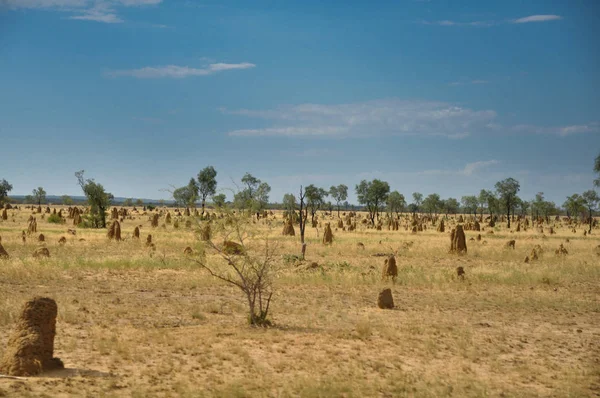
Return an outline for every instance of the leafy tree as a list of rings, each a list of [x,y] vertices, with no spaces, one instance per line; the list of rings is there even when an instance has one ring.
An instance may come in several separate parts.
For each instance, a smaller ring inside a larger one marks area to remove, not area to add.
[[[498,200],[495,195],[494,192],[487,190],[481,190],[478,200],[480,202],[484,201],[487,205],[488,212],[490,215],[490,217],[493,217],[494,212],[498,212],[499,211]]]
[[[177,206],[182,207],[188,207],[192,206],[196,199],[197,198],[194,186],[190,184],[176,189],[175,189],[172,194],[174,200]]]
[[[134,206],[133,205],[133,198],[128,198],[124,200],[123,205],[123,206],[128,207]]]
[[[137,199],[135,202],[136,206],[143,206],[144,204],[142,199]]]
[[[373,225],[375,224],[375,217],[379,218],[379,212],[381,208],[386,202],[388,198],[390,190],[389,183],[376,179],[369,182],[362,180],[356,187],[357,198],[360,204],[362,204],[366,206],[369,213],[369,216]]]
[[[306,202],[306,208],[310,210],[312,223],[314,223],[315,216],[317,212],[325,203],[325,199],[328,195],[327,191],[321,188],[318,188],[312,184],[306,187],[304,191]]]
[[[283,200],[283,205],[285,212],[285,214],[287,214],[291,216],[295,213],[296,207],[296,198],[292,193],[288,193],[284,195]]]
[[[508,178],[498,182],[495,185],[496,190],[500,199],[504,205],[506,209],[507,213],[508,223],[507,227],[510,228],[510,211],[512,207],[518,192],[520,189],[520,185],[518,181],[512,178]]]
[[[458,212],[460,205],[457,199],[453,198],[449,198],[443,201],[443,210],[445,211],[446,215],[450,213],[451,214],[455,214]]]
[[[269,200],[269,195],[271,188],[269,184],[265,182],[261,182],[258,187],[256,191],[255,197],[255,201],[256,211],[260,211],[266,208],[268,204]]]
[[[527,215],[528,210],[531,204],[530,203],[530,202],[524,200],[520,200],[519,206],[520,212],[521,215],[523,216]]]
[[[545,212],[546,202],[544,199],[544,193],[542,192],[538,192],[535,196],[535,198],[532,204],[532,211],[535,211],[535,217],[538,218],[540,214],[544,214]]]
[[[202,214],[204,214],[206,198],[210,196],[214,196],[216,192],[217,184],[216,178],[217,174],[216,170],[212,166],[208,166],[199,172],[197,178],[198,182],[196,194],[199,195],[202,202]]]
[[[329,195],[335,200],[337,208],[338,216],[339,218],[340,208],[340,203],[346,200],[348,195],[348,188],[345,184],[341,184],[337,186],[331,186],[330,188]]]
[[[237,207],[242,210],[247,209],[251,211],[258,211],[265,207],[268,203],[269,193],[271,189],[269,185],[266,183],[248,173],[246,173],[242,179],[242,182],[246,187],[234,195],[234,201]]]
[[[61,200],[63,204],[63,205],[70,206],[74,204],[74,203],[73,199],[69,196],[67,195],[63,195],[62,197],[61,195]]]
[[[38,188],[33,190],[32,193],[35,200],[38,205],[41,205],[42,202],[45,202],[46,198],[46,192],[42,187],[38,187]]]
[[[473,213],[475,216],[476,214],[479,201],[477,196],[472,195],[470,196],[464,196],[461,198],[461,202],[463,207],[467,213]]]
[[[107,193],[102,185],[96,182],[92,179],[84,179],[84,169],[75,173],[76,178],[86,197],[90,206],[90,215],[92,228],[106,228],[106,211],[110,205],[111,201],[114,197],[111,193]]]
[[[4,203],[6,200],[8,196],[8,192],[10,192],[13,188],[13,186],[4,179],[3,178],[0,182],[0,204]]]
[[[387,208],[390,213],[396,213],[397,217],[403,211],[406,205],[406,201],[404,196],[397,191],[394,191],[389,194],[387,201]]]
[[[594,171],[597,175],[598,173],[598,178],[594,180],[594,185],[598,187],[600,187],[600,154],[595,158]]]
[[[225,206],[226,196],[225,194],[221,193],[219,194],[213,195],[212,198],[213,204],[218,208],[222,208]]]
[[[600,198],[597,193],[593,190],[589,190],[582,193],[583,202],[587,208],[589,212],[589,233],[593,232],[592,231],[593,219],[593,211],[597,208],[599,201],[600,203]]]
[[[477,197],[478,201],[478,206],[480,210],[480,215],[482,216],[485,208],[488,204],[488,197],[489,191],[482,189]]]
[[[420,207],[423,201],[423,195],[420,193],[416,192],[412,194],[414,207],[413,208],[413,209],[417,209],[412,213],[415,213],[420,210]]]
[[[436,213],[441,209],[442,205],[442,201],[439,194],[434,193],[427,196],[423,201],[422,205],[425,211],[426,211],[430,214],[432,213]]]

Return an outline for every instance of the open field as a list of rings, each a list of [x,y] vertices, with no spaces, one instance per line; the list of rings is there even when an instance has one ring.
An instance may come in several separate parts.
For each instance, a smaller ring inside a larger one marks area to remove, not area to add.
[[[315,228],[307,227],[307,260],[301,263],[290,257],[300,252],[298,225],[295,238],[282,236],[282,215],[278,213],[253,225],[253,229],[279,243],[270,329],[248,327],[245,301],[240,291],[215,279],[182,253],[188,245],[198,252],[202,244],[192,229],[170,225],[151,229],[148,215],[135,214],[121,223],[123,242],[108,241],[105,230],[77,229],[76,236],[66,233],[71,224],[50,224],[37,213],[38,233],[45,234],[45,243],[37,242],[37,234],[22,242],[21,231],[26,229],[31,209],[8,210],[8,220],[0,223],[0,236],[10,259],[0,260],[0,358],[23,302],[37,295],[55,298],[59,307],[55,353],[68,369],[23,380],[0,379],[0,396],[109,396],[181,396],[185,397],[300,396],[314,397],[413,396],[532,396],[577,397],[600,396],[600,257],[596,251],[600,241],[600,230],[583,237],[584,226],[573,233],[571,227],[552,221],[556,234],[542,235],[533,228],[516,233],[507,230],[504,222],[480,232],[466,231],[468,255],[448,254],[453,215],[443,234],[430,225],[422,232],[366,229],[359,221],[357,231],[334,230],[334,244],[323,246]],[[396,283],[380,281],[384,258],[395,250],[399,273]],[[377,308],[377,294],[391,286],[396,306],[392,311]],[[523,263],[536,244],[545,249],[539,260]],[[43,245],[52,253],[49,259],[33,259],[32,252]],[[456,277],[457,266],[463,266],[467,274],[464,282]],[[130,238],[136,225],[142,225],[140,241]],[[146,234],[152,234],[156,250],[145,247]],[[569,254],[560,256],[554,253],[562,242]],[[510,239],[516,239],[515,250],[505,247]],[[64,246],[57,243],[63,235],[68,240]],[[468,240],[480,233],[483,241]]]

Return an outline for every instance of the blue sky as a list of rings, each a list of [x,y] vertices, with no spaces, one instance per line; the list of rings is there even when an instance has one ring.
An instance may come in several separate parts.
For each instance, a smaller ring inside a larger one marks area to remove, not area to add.
[[[510,176],[520,181],[522,198],[531,199],[539,190],[561,205],[567,195],[592,188],[594,158],[600,151],[600,63],[599,28],[600,3],[594,0],[470,1],[333,1],[0,0],[0,176],[13,184],[13,194],[29,194],[34,187],[43,186],[49,194],[81,194],[73,172],[83,169],[116,196],[167,199],[169,195],[160,189],[183,185],[207,164],[216,167],[220,189],[234,186],[247,171],[272,185],[271,201],[280,201],[285,192],[298,192],[300,183],[325,187],[344,183],[352,189],[362,179],[382,178],[408,198],[415,191],[455,198],[493,188],[494,182]]]

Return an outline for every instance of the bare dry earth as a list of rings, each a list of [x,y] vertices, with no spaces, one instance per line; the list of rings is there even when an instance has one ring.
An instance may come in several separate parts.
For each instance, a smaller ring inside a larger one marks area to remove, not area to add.
[[[571,397],[600,396],[600,258],[596,253],[600,229],[585,238],[581,227],[574,234],[566,225],[554,224],[558,234],[543,236],[533,229],[517,233],[496,226],[493,236],[481,232],[486,243],[468,240],[478,233],[467,231],[468,255],[448,255],[449,233],[438,233],[431,227],[425,232],[359,230],[355,232],[335,231],[332,246],[321,245],[316,229],[307,228],[308,245],[307,262],[293,261],[289,255],[299,253],[299,238],[280,236],[282,221],[280,213],[256,224],[256,228],[281,244],[272,310],[273,328],[249,328],[243,298],[238,290],[213,279],[182,254],[185,246],[200,247],[193,231],[182,227],[151,228],[147,215],[122,222],[123,237],[130,237],[135,225],[143,224],[141,241],[108,242],[105,230],[78,229],[76,237],[65,233],[72,226],[50,224],[38,216],[38,230],[47,236],[43,245],[31,237],[23,245],[20,234],[26,228],[30,210],[9,211],[9,221],[0,222],[0,237],[11,259],[0,261],[0,356],[22,303],[36,295],[53,297],[59,305],[55,354],[65,362],[66,370],[23,380],[0,379],[0,396],[86,396],[183,397],[290,396],[322,397],[407,396],[536,396]],[[376,255],[396,251],[399,275],[396,284],[379,280],[384,258]],[[397,309],[381,310],[376,307],[377,293],[391,286]],[[540,260],[526,264],[522,261],[536,243],[546,251]],[[50,259],[35,260],[31,252],[42,245],[50,249]],[[144,237],[151,232],[157,251],[146,249]],[[455,268],[460,265],[466,269],[466,281],[457,280]],[[570,254],[558,257],[553,252],[562,242]],[[516,250],[505,248],[508,239],[516,239]],[[69,241],[62,247],[57,242],[62,235]],[[314,270],[306,266],[312,262],[320,264]]]

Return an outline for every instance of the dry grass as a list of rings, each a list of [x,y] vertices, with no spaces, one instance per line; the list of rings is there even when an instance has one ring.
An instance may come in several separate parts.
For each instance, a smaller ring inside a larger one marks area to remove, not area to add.
[[[37,260],[31,255],[41,244],[31,238],[23,245],[20,236],[30,212],[9,210],[9,220],[0,224],[0,237],[11,258],[0,262],[0,356],[21,304],[36,294],[55,298],[59,307],[56,353],[69,369],[63,373],[19,381],[0,379],[0,396],[133,396],[234,397],[253,396],[361,397],[368,396],[544,396],[577,397],[600,395],[600,269],[594,249],[599,243],[600,230],[584,238],[582,228],[574,235],[567,226],[556,226],[557,235],[542,237],[533,230],[513,234],[497,226],[494,235],[481,234],[488,244],[468,240],[478,232],[466,231],[468,255],[449,255],[449,233],[438,233],[431,227],[421,233],[363,230],[345,232],[335,231],[333,245],[322,245],[315,229],[307,228],[308,246],[306,262],[292,260],[300,252],[299,237],[281,237],[282,217],[255,225],[256,230],[279,242],[281,251],[272,306],[274,328],[260,329],[247,327],[245,305],[240,292],[214,279],[195,267],[182,252],[188,245],[201,252],[201,244],[190,229],[169,226],[152,229],[146,215],[122,222],[123,242],[108,242],[105,230],[78,230],[76,237],[66,233],[69,226],[52,224],[38,218],[38,233],[44,233],[52,258]],[[398,278],[395,284],[380,282],[384,258],[375,254],[397,252]],[[392,287],[396,310],[381,310],[376,307],[377,293],[385,287]],[[537,243],[546,250],[540,260],[526,264],[522,262]],[[464,283],[457,279],[455,268],[460,265],[467,271]],[[570,255],[558,257],[553,252],[563,242]],[[150,232],[157,250],[149,250],[143,242]],[[140,241],[130,239],[135,226],[142,224]],[[516,250],[506,249],[505,242],[516,238]],[[57,244],[61,236],[68,238],[64,246]],[[315,269],[305,269],[314,261],[320,265]]]

